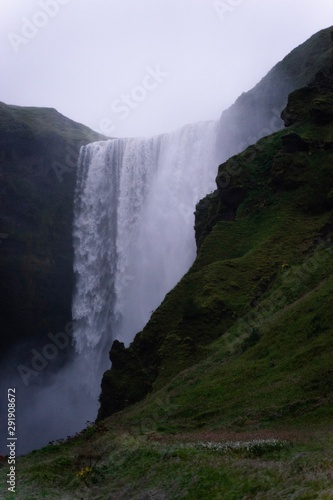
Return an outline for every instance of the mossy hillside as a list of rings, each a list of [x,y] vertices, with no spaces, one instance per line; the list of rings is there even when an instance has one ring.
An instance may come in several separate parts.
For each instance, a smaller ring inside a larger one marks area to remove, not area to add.
[[[227,428],[232,430],[288,427],[301,429],[302,425],[320,427],[331,421],[333,396],[332,373],[332,293],[333,279],[332,246],[320,245],[309,252],[301,264],[282,268],[274,283],[255,305],[217,340],[206,346],[204,358],[192,367],[182,371],[167,384],[157,391],[153,391],[141,402],[119,414],[119,418],[131,428],[153,419],[152,430],[159,432],[180,432],[194,430]]]
[[[144,331],[136,338],[128,352],[132,352],[136,359],[135,369],[127,362],[105,373],[102,388],[108,393],[108,383],[111,382],[109,401],[115,398],[115,387],[122,386],[127,401],[135,401],[144,389],[158,388],[171,378],[177,372],[193,364],[206,355],[205,346],[222,335],[237,321],[253,310],[256,304],[281,275],[285,267],[289,269],[291,265],[303,262],[298,253],[311,250],[318,230],[324,226],[331,217],[326,213],[316,216],[303,215],[294,219],[291,208],[286,206],[286,199],[282,199],[277,204],[254,216],[235,223],[218,223],[206,240],[193,267],[155,313]],[[244,250],[234,243],[241,240],[246,242]],[[131,399],[128,398],[128,387],[131,387]],[[251,237],[245,240],[247,232]],[[296,299],[292,294],[290,301]],[[284,238],[287,231],[288,239]],[[140,393],[136,386],[138,382]]]
[[[19,342],[28,341],[34,347],[47,341],[46,333],[62,331],[71,318],[71,303],[73,283],[72,220],[75,179],[75,169],[80,145],[103,138],[91,130],[66,118],[55,110],[46,108],[26,108],[0,103],[0,167],[2,204],[0,222],[1,320],[1,355]]]
[[[287,270],[301,267],[313,250],[324,245],[331,245],[332,218],[333,156],[331,123],[314,118],[313,109],[319,98],[328,104],[324,115],[330,114],[332,90],[320,82],[311,89],[311,99],[304,99],[304,89],[292,95],[287,114],[297,101],[304,111],[291,127],[262,140],[242,153],[220,166],[217,181],[218,190],[199,203],[196,215],[196,232],[199,249],[197,259],[190,270],[173,290],[168,294],[143,331],[137,335],[127,351],[138,360],[133,371],[126,362],[105,373],[102,384],[100,419],[113,412],[112,394],[117,394],[117,412],[121,407],[121,398],[125,407],[140,399],[144,391],[157,390],[183,369],[196,363],[206,355],[206,346],[223,335],[254,310],[270,290],[277,290],[275,302],[282,298],[280,309],[291,304],[318,284],[313,277],[308,289],[305,284],[308,279],[306,272],[300,287],[293,293],[282,290],[281,275]],[[131,387],[130,397],[127,387]]]
[[[25,131],[27,137],[35,141],[36,139],[45,140],[45,137],[57,135],[68,140],[73,141],[105,139],[105,137],[93,131],[89,128],[66,117],[53,108],[26,107],[11,105],[0,103],[2,132],[6,138],[13,134],[22,133]],[[33,148],[35,142],[31,142],[29,147]]]

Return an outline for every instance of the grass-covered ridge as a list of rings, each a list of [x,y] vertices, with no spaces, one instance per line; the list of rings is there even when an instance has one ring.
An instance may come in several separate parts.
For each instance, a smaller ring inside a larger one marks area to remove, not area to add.
[[[332,50],[331,27],[318,32],[296,48],[270,70],[268,74],[251,90],[242,94],[230,108],[222,112],[220,123],[221,127],[219,141],[222,161],[243,150],[247,146],[255,143],[261,138],[283,128],[283,122],[279,117],[280,113],[287,103],[288,96],[292,91],[303,87],[313,80],[315,74],[320,71],[326,71],[332,63]]]

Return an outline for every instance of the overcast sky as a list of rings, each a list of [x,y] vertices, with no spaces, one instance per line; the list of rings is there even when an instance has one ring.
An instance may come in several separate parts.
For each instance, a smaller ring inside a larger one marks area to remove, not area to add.
[[[240,93],[251,88],[284,56],[316,32],[333,24],[333,0],[0,0],[1,28],[0,62],[1,66],[0,101],[10,104],[53,107],[66,116],[112,136],[143,136],[174,130],[187,123],[218,118],[223,110],[231,105]]]

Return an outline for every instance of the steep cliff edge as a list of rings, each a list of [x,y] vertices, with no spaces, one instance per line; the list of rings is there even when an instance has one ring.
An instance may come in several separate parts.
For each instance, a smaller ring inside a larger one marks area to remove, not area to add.
[[[217,183],[218,190],[208,196],[198,204],[196,214],[196,238],[199,255],[191,270],[165,299],[143,331],[138,334],[128,349],[118,342],[113,345],[109,355],[114,366],[103,376],[99,418],[103,418],[139,400],[146,394],[166,381],[181,369],[193,364],[201,358],[207,345],[226,331],[243,315],[252,310],[259,298],[273,283],[284,260],[286,265],[295,251],[291,242],[282,243],[285,237],[283,216],[289,218],[281,206],[281,216],[275,217],[275,212],[257,216],[258,207],[264,209],[280,198],[279,185],[288,202],[290,190],[303,187],[303,203],[320,211],[320,206],[329,207],[328,194],[323,199],[321,194],[329,168],[323,173],[323,180],[312,181],[311,174],[299,182],[303,163],[308,166],[311,151],[308,140],[282,131],[263,142],[259,139],[283,128],[280,112],[286,104],[288,93],[313,81],[316,73],[331,71],[333,59],[332,53],[333,27],[321,31],[295,49],[279,63],[249,92],[242,94],[232,106],[221,115],[219,140],[220,158],[225,159],[255,143],[242,154],[230,160],[220,168]],[[254,261],[245,259],[240,268],[232,260],[248,253],[262,236],[264,242],[268,229],[274,230],[281,245],[275,248],[276,260],[251,254]],[[304,124],[309,118],[309,111],[303,102],[303,94],[296,94],[296,100],[304,111]],[[319,125],[313,118],[317,104],[311,103],[311,133],[315,134],[314,128]],[[313,83],[311,92],[321,92],[323,82],[317,86]],[[325,146],[314,143],[311,148],[329,148],[330,139]],[[200,248],[214,228],[210,243]],[[313,239],[318,228],[303,238]],[[326,109],[328,105],[327,95],[322,106]],[[285,256],[280,248],[289,248]],[[214,255],[217,248],[221,255]],[[291,212],[299,207],[290,207]],[[301,92],[309,93],[307,88]],[[270,160],[273,166],[269,170]]]
[[[0,102],[0,177],[1,183],[0,244],[0,267],[1,279],[0,292],[1,326],[0,349],[2,357],[9,348],[31,341],[35,348],[40,341],[46,341],[48,332],[63,331],[65,326],[71,319],[71,307],[73,279],[72,224],[72,209],[75,184],[75,168],[81,144],[106,138],[65,117],[53,109],[10,106]]]
[[[301,408],[311,413],[311,404],[306,410],[306,387],[311,385],[314,399],[318,398],[318,387],[324,391],[323,406],[331,396],[333,387],[329,382],[332,330],[330,325],[332,290],[333,169],[333,88],[332,75],[320,73],[310,85],[292,93],[283,115],[288,128],[263,139],[220,166],[216,181],[218,189],[198,204],[196,214],[196,235],[198,246],[198,256],[191,269],[171,292],[127,349],[116,340],[110,353],[113,366],[103,376],[99,420],[138,401],[149,392],[154,392],[171,382],[178,373],[204,359],[216,340],[224,353],[218,362],[234,373],[235,379],[243,378],[247,369],[245,355],[255,360],[248,374],[248,384],[260,387],[271,367],[282,388],[289,378],[284,371],[288,365],[295,381],[286,398],[276,393],[276,408],[280,397],[283,412],[291,411],[298,393]],[[198,418],[189,397],[182,395],[188,402],[175,413],[193,412],[193,419]],[[234,384],[226,371],[219,384]],[[234,403],[244,404],[235,392]],[[211,406],[216,406],[202,394],[202,398]],[[228,389],[230,401],[234,397]],[[208,391],[212,400],[216,397]],[[274,394],[267,388],[272,399]],[[278,358],[283,351],[283,360]]]
[[[223,112],[220,119],[220,125],[219,144],[221,159],[223,161],[240,152],[250,145],[254,144],[263,137],[271,134],[283,128],[284,124],[280,117],[280,113],[286,105],[289,94],[294,90],[307,85],[319,71],[326,71],[332,63],[332,26],[317,33],[295,49],[271,69],[267,75],[251,90],[242,94],[231,107]]]

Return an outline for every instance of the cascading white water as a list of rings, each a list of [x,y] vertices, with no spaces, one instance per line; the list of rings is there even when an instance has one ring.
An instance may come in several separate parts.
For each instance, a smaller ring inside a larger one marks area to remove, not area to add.
[[[108,365],[107,351],[115,338],[128,344],[148,320],[151,313],[161,302],[166,294],[179,280],[195,259],[194,214],[195,206],[199,199],[215,188],[215,178],[217,170],[216,149],[217,122],[201,122],[185,126],[179,131],[150,138],[117,139],[90,144],[82,148],[78,168],[78,177],[75,202],[74,241],[75,256],[74,267],[77,279],[73,305],[73,318],[75,322],[75,344],[80,357],[85,358],[89,365],[97,370],[95,378],[91,372],[91,383],[99,382],[101,373]]]

